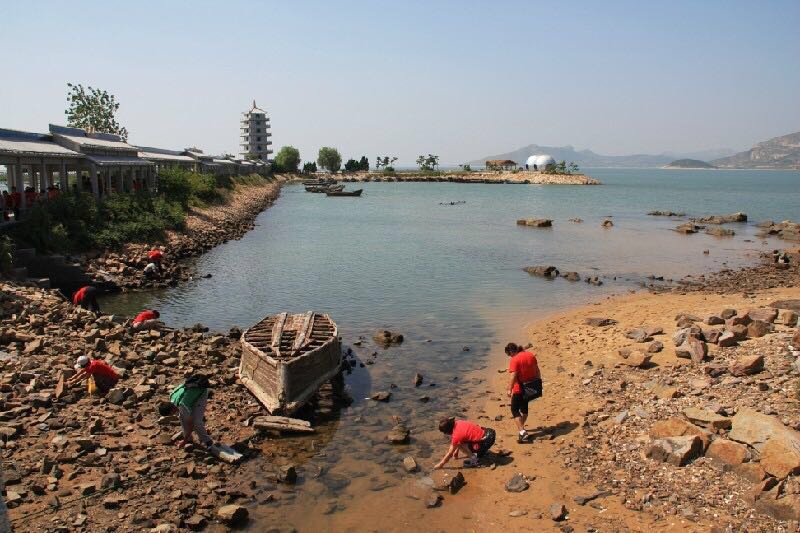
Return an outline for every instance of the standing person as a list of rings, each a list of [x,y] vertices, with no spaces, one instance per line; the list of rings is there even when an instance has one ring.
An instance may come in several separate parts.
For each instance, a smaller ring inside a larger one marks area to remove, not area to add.
[[[145,326],[149,322],[153,320],[157,320],[160,316],[159,311],[155,310],[145,310],[141,312],[133,319],[132,324],[135,329]]]
[[[490,428],[484,428],[474,423],[464,420],[457,420],[453,417],[440,419],[439,430],[443,433],[451,436],[451,444],[445,456],[435,465],[433,469],[441,469],[452,457],[459,458],[459,453],[463,453],[467,457],[464,461],[464,467],[475,467],[479,465],[479,459],[485,455],[495,441],[495,431]]]
[[[13,186],[11,194],[11,207],[13,211],[15,220],[19,220],[20,208],[21,208],[22,196],[15,186]]]
[[[177,443],[182,446],[192,443],[192,432],[196,433],[202,445],[209,449],[214,443],[206,431],[204,416],[209,393],[210,384],[207,377],[203,375],[191,375],[170,394],[170,401],[162,403],[159,407],[159,413],[163,416],[168,416],[176,413],[179,415],[183,433],[183,440]]]
[[[89,285],[83,287],[74,293],[72,301],[74,306],[79,306],[85,309],[89,309],[96,314],[100,314],[100,309],[97,300],[97,289],[93,286]]]
[[[508,371],[510,378],[508,384],[508,395],[511,399],[511,412],[518,430],[518,443],[526,442],[529,436],[524,427],[528,417],[528,404],[530,400],[540,397],[542,393],[542,382],[536,356],[531,352],[526,351],[515,343],[508,343],[505,348],[505,353],[511,358]]]
[[[120,378],[116,371],[104,361],[95,359],[91,359],[87,356],[79,356],[76,362],[75,369],[79,371],[65,383],[71,385],[88,378],[89,382],[89,392],[93,394],[95,388],[102,395],[104,395],[112,388],[116,385]]]

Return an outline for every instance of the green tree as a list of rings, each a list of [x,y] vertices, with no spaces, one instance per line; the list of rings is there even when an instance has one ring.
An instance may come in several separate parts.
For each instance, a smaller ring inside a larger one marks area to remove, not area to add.
[[[369,162],[366,156],[362,156],[359,162],[359,170],[364,171],[369,171]]]
[[[359,170],[360,166],[359,162],[351,158],[346,162],[344,166],[344,170],[348,172],[354,172]]]
[[[426,155],[428,156],[422,155],[418,156],[416,163],[421,171],[430,171],[435,170],[439,163],[439,156],[431,154]]]
[[[85,87],[81,84],[75,85],[67,82],[68,90],[67,97],[68,107],[65,111],[68,126],[82,128],[88,131],[110,133],[119,135],[123,140],[127,140],[128,132],[126,128],[120,126],[115,117],[120,104],[116,102],[115,97],[106,91],[89,86]]]
[[[568,173],[573,174],[573,173],[577,173],[581,170],[579,170],[579,166],[574,162],[570,162],[568,166]]]
[[[277,172],[297,172],[301,160],[299,150],[292,146],[284,146],[279,151],[275,157],[274,162]]]
[[[315,162],[305,162],[303,166],[303,173],[313,173],[317,172],[317,166]]]
[[[323,147],[319,150],[317,162],[319,166],[332,172],[337,172],[341,167],[342,159],[340,154],[337,149],[330,147]]]

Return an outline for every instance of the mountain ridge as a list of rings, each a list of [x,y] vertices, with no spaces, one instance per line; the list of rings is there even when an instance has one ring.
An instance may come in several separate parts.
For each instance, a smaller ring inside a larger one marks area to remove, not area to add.
[[[800,131],[781,136],[775,137],[759,143],[750,149],[727,157],[719,158],[709,162],[719,168],[752,169],[800,169]]]

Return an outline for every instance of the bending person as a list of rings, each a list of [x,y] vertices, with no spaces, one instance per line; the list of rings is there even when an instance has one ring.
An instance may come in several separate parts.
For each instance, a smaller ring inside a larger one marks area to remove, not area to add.
[[[464,420],[457,420],[453,417],[440,419],[439,430],[443,433],[451,436],[451,444],[445,456],[433,467],[440,470],[452,457],[459,459],[459,453],[463,453],[467,457],[464,461],[464,467],[475,467],[479,465],[479,459],[484,456],[495,441],[495,431],[490,428],[484,428],[474,423]]]

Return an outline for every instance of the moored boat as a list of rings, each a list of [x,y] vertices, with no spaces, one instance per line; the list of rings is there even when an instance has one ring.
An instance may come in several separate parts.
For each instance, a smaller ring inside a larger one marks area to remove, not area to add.
[[[326,195],[330,197],[358,197],[362,195],[363,189],[359,189],[352,191],[346,191],[342,190],[336,191],[326,191]]]
[[[239,376],[243,383],[272,414],[291,414],[305,404],[318,390],[322,384],[334,377],[341,371],[342,356],[337,327],[328,315],[309,312],[300,314],[282,313],[268,316],[244,332],[241,342],[243,349],[239,370]]]

